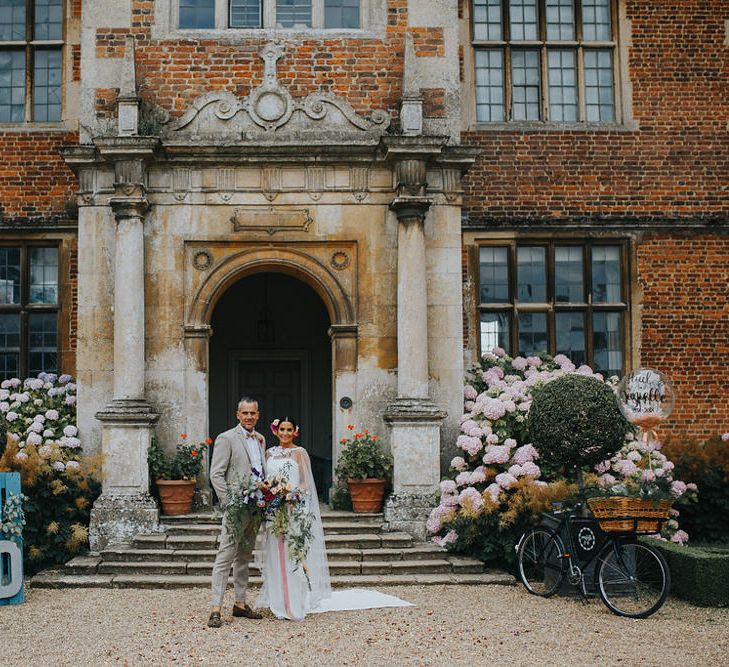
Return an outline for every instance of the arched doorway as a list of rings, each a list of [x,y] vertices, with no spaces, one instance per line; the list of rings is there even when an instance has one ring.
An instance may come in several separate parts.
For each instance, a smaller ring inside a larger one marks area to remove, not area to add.
[[[268,428],[275,416],[286,413],[297,416],[301,425],[300,443],[309,453],[320,497],[325,498],[332,479],[332,352],[328,332],[330,321],[326,308],[318,294],[304,282],[282,273],[262,272],[242,278],[230,286],[217,302],[211,319],[212,333],[209,343],[209,421],[211,433],[218,434],[235,424],[234,412],[240,395],[251,395],[258,398],[261,415],[258,428],[266,436],[269,446],[276,442]]]

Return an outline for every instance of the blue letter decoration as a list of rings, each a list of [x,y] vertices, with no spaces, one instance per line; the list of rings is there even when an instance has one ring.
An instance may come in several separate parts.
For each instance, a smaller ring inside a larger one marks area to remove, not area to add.
[[[17,604],[24,602],[22,539],[22,515],[19,510],[11,513],[15,516],[8,517],[8,506],[16,504],[8,501],[15,496],[20,497],[21,489],[19,473],[0,473],[0,605]]]

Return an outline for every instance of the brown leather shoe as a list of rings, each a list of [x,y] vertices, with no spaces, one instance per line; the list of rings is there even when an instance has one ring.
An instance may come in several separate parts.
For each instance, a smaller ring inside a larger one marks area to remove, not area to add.
[[[232,612],[234,617],[243,617],[256,620],[259,620],[263,618],[262,614],[255,611],[247,604],[241,607],[234,603]]]
[[[207,627],[218,628],[222,627],[222,623],[221,616],[220,612],[212,612],[208,620]]]

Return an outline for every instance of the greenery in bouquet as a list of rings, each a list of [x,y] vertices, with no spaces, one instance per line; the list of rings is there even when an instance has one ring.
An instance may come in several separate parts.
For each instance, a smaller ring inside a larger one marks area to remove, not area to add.
[[[335,475],[340,482],[345,482],[349,479],[384,479],[389,481],[392,475],[393,463],[391,454],[384,452],[377,436],[370,434],[369,429],[364,429],[360,432],[354,432],[350,437],[341,439],[340,444],[342,445],[335,470]],[[347,429],[351,432],[355,430],[354,425],[348,425]]]
[[[174,455],[170,456],[163,450],[156,438],[152,438],[152,442],[148,452],[148,462],[151,479],[174,480],[194,480],[202,471],[205,459],[205,452],[212,441],[209,437],[205,442],[195,444],[187,442],[188,434],[180,434],[181,442],[177,444]]]
[[[229,528],[235,540],[244,546],[248,546],[246,534],[248,528],[252,523],[255,533],[264,517],[267,502],[265,498],[261,483],[250,477],[246,478],[227,484],[227,502],[223,509],[223,520]]]
[[[515,561],[514,547],[523,531],[539,522],[541,513],[555,502],[571,503],[579,498],[579,487],[572,482],[576,475],[565,475],[565,467],[571,467],[569,458],[563,458],[559,465],[534,443],[529,430],[529,415],[535,395],[550,383],[566,376],[579,376],[604,384],[606,391],[599,392],[605,402],[615,405],[612,389],[617,383],[617,378],[611,378],[606,382],[603,376],[584,365],[578,368],[564,355],[551,356],[547,354],[510,358],[502,348],[496,348],[491,352],[484,354],[479,364],[469,371],[464,389],[464,413],[456,446],[460,451],[451,461],[448,475],[441,483],[440,501],[428,519],[427,528],[434,542],[452,551],[466,554],[503,565],[513,565]],[[587,453],[589,463],[593,443],[576,443],[573,451]],[[621,444],[633,439],[631,430],[627,428],[622,434]],[[668,533],[676,532],[672,523]],[[618,471],[616,481],[623,478]]]
[[[24,542],[25,571],[30,575],[44,568],[65,562],[85,549],[88,542],[88,529],[91,507],[101,491],[101,456],[83,456],[76,420],[76,386],[71,376],[42,373],[36,377],[23,380],[14,378],[0,382],[0,472],[20,472],[22,491],[27,498],[23,507],[26,524],[23,532]]]

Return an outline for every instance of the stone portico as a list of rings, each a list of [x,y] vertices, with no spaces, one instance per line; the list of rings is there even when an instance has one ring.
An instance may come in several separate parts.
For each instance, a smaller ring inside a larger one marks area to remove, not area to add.
[[[259,52],[265,67],[263,84],[242,100],[227,92],[206,93],[177,120],[164,124],[159,137],[139,137],[132,40],[128,40],[116,133],[67,150],[63,156],[79,176],[79,304],[78,339],[79,425],[89,442],[100,442],[104,457],[104,490],[92,513],[93,550],[157,529],[158,513],[149,491],[146,453],[153,431],[169,449],[184,430],[194,442],[210,436],[210,351],[213,313],[223,294],[242,279],[262,272],[287,275],[310,286],[328,313],[332,365],[330,386],[314,388],[331,400],[332,467],[348,423],[380,433],[395,457],[394,490],[384,516],[390,527],[424,537],[424,522],[440,477],[442,443],[455,440],[460,414],[463,371],[461,272],[461,177],[475,156],[446,137],[425,135],[419,95],[410,93],[403,101],[404,132],[391,133],[389,115],[378,110],[363,118],[343,99],[327,93],[296,100],[276,78],[276,64],[285,51],[270,43]],[[202,503],[210,502],[206,478],[198,483]]]

